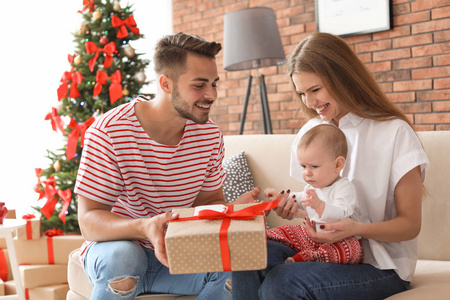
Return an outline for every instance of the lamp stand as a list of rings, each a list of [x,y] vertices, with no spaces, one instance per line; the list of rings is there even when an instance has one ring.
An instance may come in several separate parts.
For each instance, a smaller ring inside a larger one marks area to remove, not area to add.
[[[264,134],[272,134],[272,127],[271,123],[269,107],[268,103],[267,92],[265,82],[264,75],[259,75],[260,83],[260,94],[262,110],[263,123],[264,127]],[[253,76],[249,74],[248,82],[244,104],[240,122],[239,135],[242,135],[244,127],[248,105],[250,95]]]

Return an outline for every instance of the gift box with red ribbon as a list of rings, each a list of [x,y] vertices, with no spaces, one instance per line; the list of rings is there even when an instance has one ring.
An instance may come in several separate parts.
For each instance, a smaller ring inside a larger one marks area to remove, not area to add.
[[[69,288],[68,284],[60,284],[56,285],[44,286],[32,288],[25,288],[24,290],[25,296],[25,300],[41,299],[50,300],[65,300],[68,292]],[[5,295],[16,295],[16,288],[13,280],[4,283],[5,287]]]
[[[43,286],[55,285],[67,283],[67,265],[61,264],[55,264],[53,265],[23,265],[19,266],[19,272],[22,279],[23,287],[29,289],[38,287]]]
[[[40,216],[36,216],[32,214],[29,214],[22,216],[22,219],[26,220],[26,225],[25,227],[21,227],[16,229],[16,237],[19,239],[25,239],[27,240],[38,239],[40,238],[42,234],[41,229],[41,223]]]
[[[83,237],[80,235],[52,235],[52,233],[46,231],[47,234],[38,239],[28,240],[19,239],[15,238],[14,240],[18,263],[19,265],[24,264],[68,264],[68,256],[70,252],[80,247],[84,241]],[[61,234],[63,233],[56,230],[54,234]]]
[[[256,204],[218,205],[212,205],[181,209],[176,209],[172,211],[179,214],[179,218],[169,223],[165,238],[166,249],[168,257],[170,273],[175,274],[232,271],[255,270],[264,269],[267,264],[266,235],[265,215],[264,211],[272,209],[278,205],[278,200]]]

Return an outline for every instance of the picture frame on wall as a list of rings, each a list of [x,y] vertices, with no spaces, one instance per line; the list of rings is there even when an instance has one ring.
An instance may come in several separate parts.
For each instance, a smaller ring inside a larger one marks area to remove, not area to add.
[[[371,33],[388,30],[392,28],[392,0],[315,0],[316,20],[317,31],[331,33],[340,36],[347,36]]]

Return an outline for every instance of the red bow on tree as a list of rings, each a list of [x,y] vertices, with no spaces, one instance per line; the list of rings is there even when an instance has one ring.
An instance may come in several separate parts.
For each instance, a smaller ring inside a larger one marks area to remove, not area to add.
[[[113,58],[112,54],[116,51],[116,47],[114,42],[109,42],[111,43],[106,44],[104,48],[99,48],[94,42],[90,41],[89,41],[85,43],[86,52],[89,54],[94,53],[95,53],[94,57],[89,60],[89,68],[91,72],[93,72],[95,64],[96,61],[99,56],[99,52],[101,51],[106,54],[103,66],[108,69],[112,64]]]
[[[41,212],[49,219],[51,216],[54,210],[57,203],[57,199],[56,197],[57,193],[56,184],[55,178],[52,176],[53,177],[49,177],[43,182],[44,184],[44,193],[45,197],[47,200],[46,204],[41,208]]]
[[[93,94],[94,96],[98,96],[101,92],[103,85],[107,84],[107,79],[109,78],[111,82],[109,88],[110,100],[111,104],[113,103],[122,97],[122,87],[121,83],[122,79],[121,77],[121,73],[118,69],[112,76],[108,77],[108,75],[104,71],[98,70],[100,71],[97,71],[96,79],[96,83],[94,87]]]
[[[68,140],[66,150],[66,156],[67,160],[69,160],[75,157],[78,139],[81,135],[81,147],[85,146],[84,145],[84,138],[85,132],[91,124],[96,120],[93,116],[86,121],[80,125],[72,118],[68,126],[73,129],[68,135]]]
[[[58,195],[62,201],[63,205],[61,210],[58,216],[62,221],[65,225],[65,221],[66,213],[70,204],[72,194],[70,189],[66,189],[65,191],[59,190],[58,191]]]
[[[40,175],[42,171],[42,169],[40,168],[35,168],[36,177],[38,178],[38,182],[36,184],[34,188],[34,191],[37,193],[39,193],[39,197],[38,200],[42,199],[45,195],[45,193],[41,190],[42,184],[40,179]]]
[[[81,13],[87,10],[88,8],[90,13],[92,13],[94,10],[94,6],[95,0],[83,0],[83,8],[84,6],[83,10],[77,12]]]
[[[52,129],[56,132],[58,128],[61,132],[62,133],[64,133],[64,129],[63,126],[64,124],[60,116],[58,115],[57,110],[56,108],[52,107],[52,111],[47,114],[45,118],[45,120],[51,120],[51,123]]]
[[[124,20],[122,20],[118,17],[114,15],[111,17],[112,25],[115,28],[119,27],[118,33],[117,33],[116,37],[119,38],[123,38],[127,36],[128,36],[128,31],[126,27],[128,27],[130,31],[134,33],[135,34],[139,34],[140,32],[137,26],[133,16],[130,16]]]
[[[71,72],[65,71],[60,81],[62,82],[62,83],[57,90],[58,97],[58,101],[60,101],[63,97],[67,96],[69,83],[71,83],[70,95],[68,95],[72,98],[75,98],[80,97],[79,89],[78,88],[78,84],[82,83],[83,79],[81,72],[77,71],[73,73]]]

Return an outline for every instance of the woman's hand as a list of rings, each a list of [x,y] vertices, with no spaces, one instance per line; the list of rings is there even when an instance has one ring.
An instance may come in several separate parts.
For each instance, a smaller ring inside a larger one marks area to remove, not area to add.
[[[349,218],[343,219],[335,223],[321,224],[320,229],[326,232],[316,232],[316,223],[308,218],[305,218],[305,226],[311,237],[314,241],[324,243],[333,243],[341,240],[351,236],[357,235],[356,230],[357,222]]]
[[[273,197],[272,198],[276,199],[280,199],[280,201],[277,207],[273,209],[277,214],[279,216],[284,219],[291,220],[297,217],[299,217],[299,213],[300,211],[294,195],[294,196],[290,197],[290,190],[285,191],[287,192],[282,191],[277,194]],[[273,194],[273,190],[271,190],[269,194]]]

